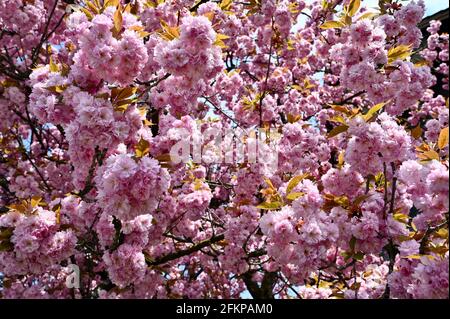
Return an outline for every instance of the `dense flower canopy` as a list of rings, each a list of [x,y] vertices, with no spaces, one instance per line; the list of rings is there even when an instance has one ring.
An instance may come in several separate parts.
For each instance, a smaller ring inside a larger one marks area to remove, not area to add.
[[[379,0],[378,8],[370,8],[361,0],[25,0],[0,0],[0,298],[237,298],[250,295],[255,298],[449,298],[449,165],[448,158],[449,124],[448,89],[448,34],[442,33],[440,21],[430,21],[425,39],[417,25],[424,17],[426,1]],[[177,159],[178,150],[185,156]]]

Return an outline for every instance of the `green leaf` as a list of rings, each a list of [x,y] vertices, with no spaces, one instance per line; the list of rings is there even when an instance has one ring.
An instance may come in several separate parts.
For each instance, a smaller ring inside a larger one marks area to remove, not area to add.
[[[337,167],[340,168],[342,168],[345,162],[345,150],[343,150],[339,152],[338,159]]]
[[[227,35],[218,33],[216,36],[216,41],[212,44],[221,48],[228,48],[228,46],[222,41],[228,39],[229,39],[229,35],[228,37]]]
[[[270,187],[270,188],[275,190],[276,189],[272,183],[270,179],[266,178],[264,178],[265,183]]]
[[[397,221],[401,223],[407,224],[409,220],[409,218],[406,214],[398,213],[394,213],[393,216],[393,218]]]
[[[89,1],[86,1],[85,3],[90,10],[95,14],[99,14],[100,13],[99,9],[96,4],[93,3]]]
[[[220,6],[220,7],[223,11],[227,11],[231,9],[231,7],[233,0],[222,0],[219,6]]]
[[[367,19],[371,19],[377,16],[378,16],[378,14],[373,12],[365,12],[365,13],[361,15],[358,19],[359,20]]]
[[[88,9],[84,8],[80,8],[80,12],[81,11],[85,14],[88,19],[88,20],[92,20],[94,17],[94,16]]]
[[[109,6],[117,7],[119,5],[120,1],[118,0],[106,0],[104,3],[103,8],[105,8]]]
[[[123,25],[123,19],[121,10],[121,6],[119,5],[116,10],[113,17],[114,26],[113,31],[115,32],[113,32],[116,36],[121,32]]]
[[[447,239],[449,234],[449,233],[448,229],[442,228],[440,229],[434,233],[434,235],[442,239]]]
[[[429,150],[422,153],[418,153],[417,156],[417,157],[423,161],[439,160],[440,159],[439,155],[436,151],[432,150]]]
[[[387,102],[382,102],[384,103],[380,103],[373,106],[367,113],[363,115],[364,120],[367,122],[380,110],[381,110],[386,103]]]
[[[345,261],[346,261],[352,257],[352,253],[347,252],[343,252],[342,251],[341,256],[343,256]]]
[[[65,91],[67,89],[68,85],[57,85],[59,86],[54,86],[46,87],[46,89],[54,93],[61,93]]]
[[[113,88],[111,91],[111,101],[113,105],[115,111],[125,112],[130,104],[136,102],[136,99],[132,97],[136,94],[137,88],[138,87],[127,87],[125,88]]]
[[[409,255],[402,258],[409,259],[416,259],[420,260],[422,256],[423,257],[426,257],[431,260],[435,258],[434,257],[430,255],[412,254],[414,255]]]
[[[449,143],[449,127],[447,126],[441,130],[438,139],[438,146],[441,150],[446,147]]]
[[[111,90],[111,99],[113,102],[122,100],[127,99],[136,93],[137,89],[137,87],[130,87],[120,88],[116,87]]]
[[[403,60],[407,58],[411,55],[412,51],[412,46],[410,45],[398,45],[400,46],[392,47],[388,52],[388,62],[389,64],[397,60]]]
[[[175,39],[179,38],[180,34],[180,29],[178,26],[174,27],[171,27],[168,23],[163,20],[160,21],[160,22],[162,30],[159,33],[160,36],[167,41],[171,41]]]
[[[345,27],[345,24],[339,21],[328,21],[324,23],[320,26],[321,29],[325,29],[340,28]]]
[[[309,175],[307,174],[301,174],[303,175],[299,175],[292,178],[289,182],[286,189],[286,194],[287,194],[291,193],[294,188],[305,178]]]
[[[347,11],[348,15],[351,17],[355,15],[358,11],[360,7],[360,0],[351,0],[348,6]]]
[[[360,251],[355,254],[353,256],[354,259],[359,261],[363,260],[364,256],[364,253]]]
[[[362,195],[361,195],[355,198],[354,202],[353,200],[353,205],[355,206],[359,206],[362,202],[372,196],[371,194],[364,194]]]
[[[421,128],[420,124],[416,126],[411,130],[411,136],[415,138],[415,139],[419,139],[422,136],[423,132],[422,128]]]
[[[257,206],[258,209],[272,210],[276,210],[280,208],[281,208],[282,205],[281,202],[273,202],[267,203],[269,202],[265,202]]]
[[[294,193],[290,193],[285,197],[289,200],[293,201],[302,196],[306,194],[302,192],[292,192]]]
[[[50,73],[51,72],[55,72],[53,73],[59,72],[59,68],[57,64],[55,64],[52,58],[53,57],[50,57],[49,66]]]
[[[342,22],[346,25],[349,26],[352,24],[352,17],[350,15],[346,14],[347,15],[342,16],[340,20]]]
[[[327,137],[330,138],[331,138],[338,135],[339,134],[344,132],[348,130],[349,126],[345,125],[335,126],[328,134]]]
[[[338,115],[335,115],[337,116],[332,116],[334,117],[330,118],[330,121],[332,121],[346,125],[346,121],[345,120],[342,116]]]
[[[137,158],[141,158],[147,155],[150,151],[150,143],[146,140],[141,137],[141,138],[135,147],[135,153]]]

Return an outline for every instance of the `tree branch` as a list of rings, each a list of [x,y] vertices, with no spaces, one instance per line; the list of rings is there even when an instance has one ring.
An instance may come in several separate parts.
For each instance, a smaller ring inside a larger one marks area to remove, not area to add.
[[[168,254],[153,261],[147,261],[147,265],[150,266],[155,266],[163,264],[191,254],[211,245],[220,241],[224,239],[224,234],[220,234],[209,238],[211,239],[204,240],[184,250],[183,250]]]

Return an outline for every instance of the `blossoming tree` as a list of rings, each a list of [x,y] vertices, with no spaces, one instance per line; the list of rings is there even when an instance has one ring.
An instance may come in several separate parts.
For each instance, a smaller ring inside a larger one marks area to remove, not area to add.
[[[438,81],[448,91],[448,35],[440,32],[440,21],[431,21],[427,40],[416,25],[424,18],[425,1],[380,0],[378,8],[369,8],[360,0],[295,1],[291,0],[0,0],[0,296],[4,298],[240,298],[245,291],[255,298],[448,298],[449,242],[448,100],[434,92]],[[236,160],[237,152],[231,148],[231,162],[217,160],[217,150],[229,149],[238,140],[247,148],[259,140],[258,149],[276,141],[277,167],[270,166],[263,158]],[[182,139],[200,142],[200,158],[189,147],[191,160],[175,163],[169,153]],[[233,132],[213,148],[205,132]]]

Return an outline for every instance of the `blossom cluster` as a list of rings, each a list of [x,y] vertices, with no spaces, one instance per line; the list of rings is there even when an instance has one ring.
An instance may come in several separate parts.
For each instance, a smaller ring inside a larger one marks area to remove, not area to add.
[[[14,248],[14,251],[2,254],[0,261],[5,272],[9,274],[22,275],[30,273],[39,274],[45,272],[47,268],[67,259],[75,252],[75,247],[77,239],[73,231],[69,229],[65,230],[61,230],[57,222],[56,216],[55,212],[38,207],[28,216],[23,216],[20,212],[13,210],[2,216],[0,220],[0,227],[10,229],[12,233],[9,239]]]
[[[129,220],[142,214],[153,212],[158,206],[159,199],[168,188],[170,177],[166,170],[162,168],[156,160],[146,157],[142,159],[137,163],[131,158],[125,154],[119,154],[110,156],[96,177],[97,181],[98,191],[97,198],[102,206],[106,214],[112,215],[122,220]]]
[[[432,85],[435,80],[431,74],[428,66],[415,67],[412,62],[407,62],[398,60],[390,61],[389,53],[404,46],[415,48],[419,47],[422,35],[417,26],[424,14],[424,5],[423,1],[416,2],[412,1],[408,5],[404,6],[393,15],[382,15],[373,21],[362,19],[353,24],[344,36],[345,42],[339,41],[332,47],[332,56],[344,63],[340,73],[341,80],[346,87],[356,91],[367,90],[368,97],[374,104],[391,101],[387,108],[387,112],[392,115],[399,115],[413,106],[423,95],[426,89]],[[391,39],[397,39],[394,46]],[[380,66],[389,66],[381,70]],[[387,46],[379,44],[387,42]]]
[[[10,0],[0,2],[0,298],[243,298],[298,298],[313,299],[448,298],[449,248],[449,183],[448,34],[443,33],[441,22],[424,20],[427,1],[380,0],[376,9],[363,0],[294,1],[290,0],[239,1],[149,0]]]

